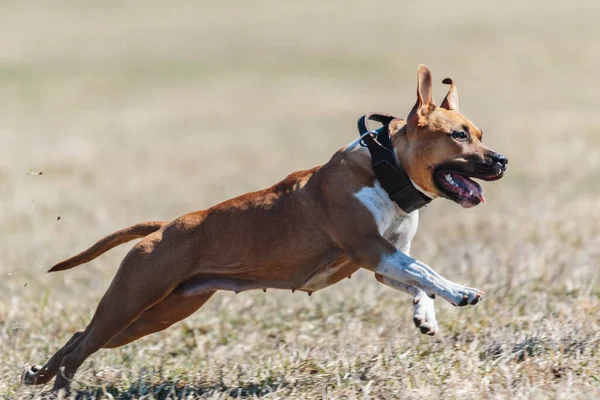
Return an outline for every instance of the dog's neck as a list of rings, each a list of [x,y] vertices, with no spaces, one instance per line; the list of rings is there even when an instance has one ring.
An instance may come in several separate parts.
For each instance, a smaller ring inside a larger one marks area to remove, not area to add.
[[[391,141],[394,149],[394,153],[399,164],[405,171],[408,171],[407,166],[408,162],[404,156],[408,150],[407,127],[405,123],[402,127],[394,131],[390,132]],[[374,178],[375,175],[371,165],[371,157],[367,148],[360,145],[358,139],[349,145],[346,149],[352,160],[359,164],[368,176]],[[411,182],[415,188],[429,198],[434,199],[438,197],[437,195],[426,190],[421,187],[411,179]]]
[[[390,132],[390,135],[394,149],[397,160],[404,171],[408,171],[406,157],[403,156],[408,152],[407,126],[405,122],[402,127],[394,132]],[[434,199],[438,197],[437,195],[426,190],[420,186],[409,176],[411,182],[415,188],[429,198]]]

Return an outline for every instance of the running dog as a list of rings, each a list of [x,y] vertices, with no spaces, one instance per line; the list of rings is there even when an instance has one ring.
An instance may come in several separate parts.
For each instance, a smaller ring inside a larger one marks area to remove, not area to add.
[[[204,210],[189,213],[170,222],[144,222],[116,232],[102,239],[89,249],[52,267],[51,272],[66,270],[87,262],[116,246],[134,239],[142,238],[125,257],[86,329],[78,332],[42,367],[27,368],[21,376],[24,384],[44,384],[56,376],[54,390],[68,389],[77,369],[88,357],[101,348],[115,348],[164,329],[192,314],[219,290],[239,292],[257,289],[290,289],[311,293],[337,283],[362,268],[372,271],[378,281],[413,296],[415,323],[422,333],[432,335],[438,330],[433,301],[438,296],[456,306],[474,305],[482,299],[483,291],[455,283],[441,276],[426,264],[408,255],[417,228],[419,208],[438,197],[449,199],[466,208],[475,206],[484,201],[482,187],[471,178],[493,181],[503,177],[508,161],[506,157],[483,146],[481,130],[459,112],[458,95],[455,85],[448,78],[443,81],[451,86],[440,107],[432,101],[432,79],[429,69],[421,64],[418,69],[417,100],[406,121],[379,113],[361,118],[359,139],[336,152],[326,164],[307,170],[295,172],[270,188],[242,195]],[[385,125],[376,131],[366,128],[369,118]]]

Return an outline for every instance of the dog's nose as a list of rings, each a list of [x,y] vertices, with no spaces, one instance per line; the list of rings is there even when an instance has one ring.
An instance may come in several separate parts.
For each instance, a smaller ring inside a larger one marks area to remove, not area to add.
[[[490,156],[493,165],[499,164],[502,170],[505,170],[508,163],[508,158],[502,154],[498,153],[494,153]]]

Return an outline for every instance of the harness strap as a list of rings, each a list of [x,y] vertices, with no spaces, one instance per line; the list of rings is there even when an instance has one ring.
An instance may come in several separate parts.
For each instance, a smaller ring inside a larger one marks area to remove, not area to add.
[[[389,125],[392,120],[397,118],[389,114],[377,113],[370,113],[361,117],[358,121],[358,128],[361,139],[361,145],[367,147],[371,155],[372,165],[373,169],[378,180],[391,199],[406,213],[410,213],[428,204],[432,200],[415,188],[408,176],[398,162],[395,155],[389,132]],[[369,130],[368,123],[369,120],[381,123],[383,126],[376,130]]]

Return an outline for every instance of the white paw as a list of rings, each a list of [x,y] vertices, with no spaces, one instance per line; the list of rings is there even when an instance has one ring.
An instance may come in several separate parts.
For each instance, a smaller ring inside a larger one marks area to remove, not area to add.
[[[461,286],[456,284],[452,284],[447,292],[440,293],[441,296],[455,306],[462,307],[462,306],[473,305],[477,304],[482,298],[484,294],[484,292],[478,289]]]
[[[440,330],[436,318],[434,304],[434,300],[426,295],[423,291],[422,293],[413,299],[414,307],[414,311],[413,320],[415,324],[419,329],[421,333],[432,336]]]

